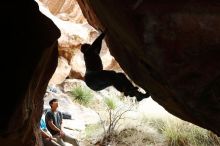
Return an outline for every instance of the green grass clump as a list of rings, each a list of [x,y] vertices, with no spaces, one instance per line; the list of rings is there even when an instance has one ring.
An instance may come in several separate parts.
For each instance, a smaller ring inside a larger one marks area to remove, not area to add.
[[[105,98],[104,99],[104,103],[107,105],[108,109],[113,110],[115,110],[117,106],[117,103],[116,102],[113,98],[107,97]]]
[[[180,121],[176,120],[169,120],[164,122],[164,126],[160,128],[162,129],[161,130],[163,134],[166,138],[169,146],[187,146],[188,144],[188,137],[186,133],[185,131],[184,133],[184,128],[185,128]]]
[[[163,135],[166,140],[167,145],[170,146],[219,146],[220,144],[220,138],[216,135],[209,131],[200,127],[185,121],[183,121],[177,118],[173,117],[169,117],[169,118],[162,119],[158,118],[145,118],[144,121],[146,123],[150,126],[156,129],[159,133]]]
[[[76,86],[76,87],[72,89],[71,93],[79,103],[84,105],[88,105],[93,97],[93,94],[91,90],[85,87],[80,86]]]

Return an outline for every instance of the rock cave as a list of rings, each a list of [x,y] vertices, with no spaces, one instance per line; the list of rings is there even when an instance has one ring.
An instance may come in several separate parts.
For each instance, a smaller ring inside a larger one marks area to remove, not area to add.
[[[120,0],[100,1],[77,0],[84,15],[90,24],[98,30],[108,30],[106,41],[111,53],[127,75],[138,85],[151,93],[151,97],[166,109],[170,113],[180,118],[212,131],[220,136],[220,119],[218,116],[220,113],[220,82],[219,78],[220,72],[219,56],[220,52],[220,35],[219,31],[220,15],[220,6],[218,2],[192,0],[188,0],[175,2],[169,0],[165,2],[158,0],[140,0],[134,1],[130,0],[124,1]],[[9,95],[2,100],[5,106],[0,108],[3,113],[1,117],[0,142],[2,146],[11,146],[16,145],[29,146],[33,145],[33,141],[38,141],[38,135],[37,130],[43,106],[43,96],[50,78],[54,72],[57,65],[57,40],[60,35],[60,31],[52,21],[40,12],[38,6],[34,1],[27,0],[12,3],[8,2],[1,6],[2,21],[1,24],[2,28],[8,30],[2,33],[3,38],[2,43],[7,45],[2,54],[10,55],[10,60],[15,63],[15,68],[6,63],[3,64],[3,77],[14,77],[3,81],[3,90]],[[13,86],[13,92],[9,90],[10,84],[15,78],[15,83]],[[5,13],[10,9],[11,13]],[[6,61],[1,58],[1,62]]]

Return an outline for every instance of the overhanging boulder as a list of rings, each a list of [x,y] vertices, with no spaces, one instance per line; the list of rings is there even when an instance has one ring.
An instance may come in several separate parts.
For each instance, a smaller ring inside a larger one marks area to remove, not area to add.
[[[112,1],[96,0],[91,1],[85,0],[77,0],[85,16],[91,25],[98,29],[107,30],[107,35],[106,40],[111,53],[119,63],[123,69],[135,83],[151,93],[152,98],[155,100],[171,113],[183,119],[208,129],[220,135],[220,105],[220,82],[219,78],[220,72],[220,31],[219,27],[220,23],[220,5],[216,2],[191,0],[174,2],[169,0],[165,2],[158,0],[139,0],[135,1],[111,0]]]

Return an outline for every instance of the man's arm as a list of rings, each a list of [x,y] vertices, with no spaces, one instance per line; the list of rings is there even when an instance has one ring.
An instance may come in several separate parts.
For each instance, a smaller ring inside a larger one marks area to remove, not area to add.
[[[98,54],[99,54],[101,49],[102,41],[105,36],[105,32],[102,32],[96,39],[92,44],[90,47],[91,50],[92,48],[94,52]]]
[[[51,136],[41,129],[40,129],[42,137],[44,138],[48,138],[51,139],[52,137]]]
[[[48,124],[52,130],[60,132],[62,130],[57,127],[56,126],[53,122],[53,120],[50,120],[49,119]]]
[[[43,130],[41,128],[40,130],[42,137],[48,140],[52,140],[56,141],[56,138],[54,138],[49,134]]]
[[[61,132],[60,130],[60,136],[63,137],[65,136],[65,134],[62,130],[63,116],[61,112],[59,112],[60,119],[61,121],[60,122],[60,126],[61,130],[60,128]]]

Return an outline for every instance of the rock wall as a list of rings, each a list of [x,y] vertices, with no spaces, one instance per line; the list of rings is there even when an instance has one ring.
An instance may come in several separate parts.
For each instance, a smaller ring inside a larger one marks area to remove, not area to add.
[[[42,113],[43,105],[43,97],[49,80],[54,72],[57,65],[58,51],[58,45],[57,40],[60,36],[60,32],[53,22],[41,13],[39,11],[37,3],[33,1],[18,1],[20,3],[14,2],[12,6],[11,2],[2,4],[0,7],[0,11],[2,18],[1,28],[2,28],[8,31],[2,31],[1,35],[4,36],[1,40],[2,45],[6,44],[7,46],[2,50],[2,54],[10,56],[10,62],[5,62],[2,56],[0,62],[4,65],[1,65],[2,69],[2,78],[1,82],[3,86],[1,87],[3,95],[7,94],[7,96],[2,96],[1,100],[2,104],[0,110],[2,111],[0,121],[0,146],[31,146],[35,145],[39,146],[39,133],[38,131],[40,118]],[[15,63],[13,68],[11,62]],[[9,9],[11,13],[8,13]]]
[[[82,14],[81,10],[76,0],[40,0],[49,10],[52,14],[57,16],[61,19],[67,21],[71,21],[77,23],[85,23],[87,22],[85,18]]]
[[[104,29],[108,30],[106,40],[111,53],[119,63],[122,68],[135,83],[151,93],[152,98],[165,108],[171,113],[181,118],[213,131],[220,136],[220,119],[218,115],[220,114],[220,86],[220,82],[219,78],[220,72],[219,56],[220,52],[219,48],[220,44],[220,32],[219,27],[220,21],[220,6],[217,2],[213,2],[192,0],[174,2],[169,0],[165,2],[158,0],[154,1],[150,0],[126,1],[121,0],[103,1],[99,1],[77,0],[85,16],[90,24],[96,28]]]
[[[144,89],[149,90],[154,100],[155,100],[173,114],[210,130],[220,135],[220,120],[219,116],[220,112],[219,100],[220,96],[219,63],[219,19],[220,8],[219,3],[193,0],[188,0],[183,2],[173,3],[169,0],[165,3],[159,0],[155,1],[148,0],[128,1],[117,0],[107,1],[95,1],[78,0],[84,14],[89,21],[91,25],[98,29],[108,29],[106,40],[112,54],[116,59],[120,65],[133,81]],[[1,100],[4,105],[0,107],[1,114],[0,127],[0,142],[1,146],[29,146],[38,145],[39,135],[38,130],[38,126],[42,112],[44,94],[49,80],[54,72],[57,65],[58,52],[57,49],[57,40],[60,36],[60,32],[53,22],[39,12],[37,4],[33,1],[14,1],[13,5],[9,2],[5,1],[4,5],[0,5],[1,23],[1,27],[8,31],[2,31],[3,38],[0,40],[2,45],[6,44],[1,51],[2,55],[10,55],[10,61],[14,62],[16,67],[11,67],[11,62],[5,62],[4,57],[0,57],[2,78],[2,93],[8,93]],[[10,9],[11,13],[7,13]]]

